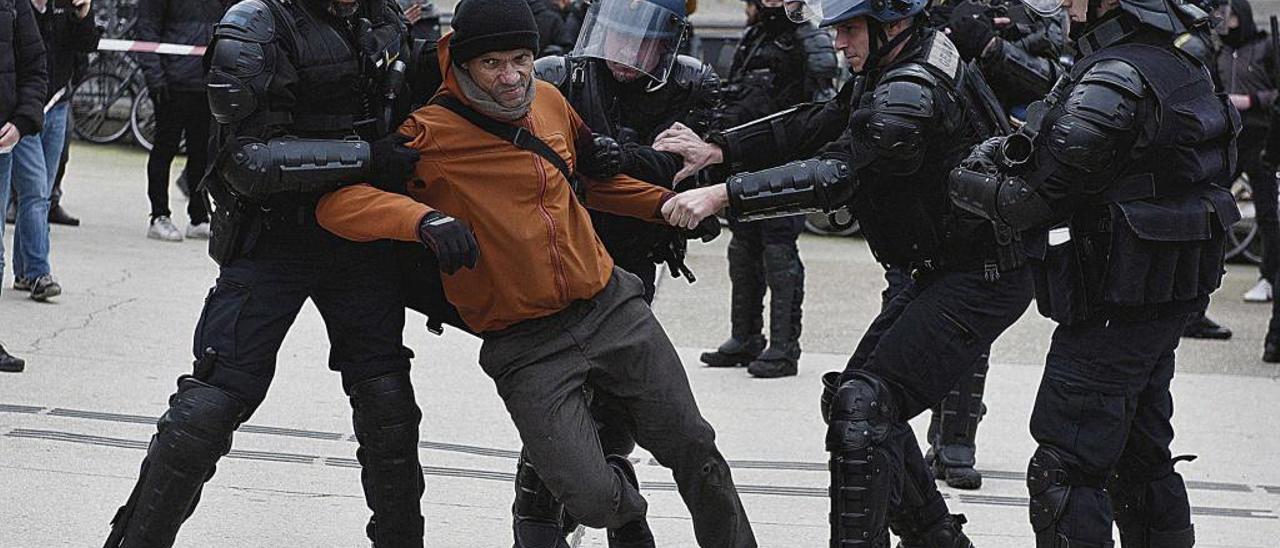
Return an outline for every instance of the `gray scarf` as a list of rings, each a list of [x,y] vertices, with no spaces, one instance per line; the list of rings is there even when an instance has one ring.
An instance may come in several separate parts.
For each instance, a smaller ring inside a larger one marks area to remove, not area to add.
[[[476,110],[485,115],[504,122],[512,122],[525,116],[530,111],[534,96],[535,86],[533,77],[529,77],[529,84],[523,99],[519,105],[508,108],[496,101],[488,91],[484,90],[477,85],[468,72],[459,68],[455,72],[460,88],[467,99]]]

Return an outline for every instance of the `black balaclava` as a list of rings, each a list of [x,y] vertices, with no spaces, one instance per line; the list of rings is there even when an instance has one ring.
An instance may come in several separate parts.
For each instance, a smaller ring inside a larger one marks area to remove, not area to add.
[[[1254,21],[1252,8],[1247,0],[1231,0],[1231,13],[1239,19],[1239,26],[1230,30],[1222,39],[1224,44],[1234,49],[1243,46],[1256,38],[1259,32]]]

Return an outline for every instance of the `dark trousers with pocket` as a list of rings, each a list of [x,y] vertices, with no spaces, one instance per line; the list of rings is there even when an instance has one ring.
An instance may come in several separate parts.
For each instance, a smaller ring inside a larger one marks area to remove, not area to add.
[[[628,414],[638,444],[651,452],[660,464],[672,470],[677,487],[690,513],[698,543],[705,547],[753,547],[757,545],[725,460],[716,447],[714,430],[701,416],[677,352],[643,299],[644,285],[634,276],[616,268],[606,288],[589,300],[579,301],[551,316],[526,321],[502,330],[484,334],[479,363],[494,382],[519,432],[529,458],[550,490],[581,523],[594,527],[618,527],[644,516],[648,505],[640,493],[612,472],[603,457],[597,430],[583,388],[606,394]]]
[[[1055,330],[1030,421],[1031,434],[1042,449],[1052,451],[1061,461],[1061,483],[1070,489],[1058,511],[1057,532],[1074,540],[1095,543],[1111,541],[1113,516],[1123,532],[1131,525],[1141,529],[1171,533],[1191,527],[1189,503],[1182,477],[1173,470],[1174,461],[1171,455],[1173,399],[1169,389],[1175,367],[1174,352],[1187,319],[1193,312],[1142,321],[1095,320],[1073,325],[1061,325]],[[1120,516],[1116,498],[1142,500],[1141,508],[1133,508],[1138,515]]]

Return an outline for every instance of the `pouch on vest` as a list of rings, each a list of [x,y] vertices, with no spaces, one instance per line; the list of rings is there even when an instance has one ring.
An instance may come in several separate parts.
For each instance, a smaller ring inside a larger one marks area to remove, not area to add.
[[[1139,306],[1191,300],[1210,293],[1220,287],[1226,232],[1240,217],[1231,193],[1219,187],[1211,186],[1185,195],[1109,204],[1112,214],[1112,230],[1103,297],[1106,303],[1127,306]]]

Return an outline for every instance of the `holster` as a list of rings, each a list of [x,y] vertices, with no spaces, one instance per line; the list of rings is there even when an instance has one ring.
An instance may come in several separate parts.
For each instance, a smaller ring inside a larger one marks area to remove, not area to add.
[[[220,266],[228,264],[247,251],[249,247],[250,235],[256,232],[257,220],[253,218],[256,212],[242,201],[236,198],[221,182],[210,176],[204,184],[213,200],[214,206],[210,214],[210,224],[211,232],[208,251],[211,258]]]

